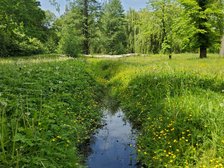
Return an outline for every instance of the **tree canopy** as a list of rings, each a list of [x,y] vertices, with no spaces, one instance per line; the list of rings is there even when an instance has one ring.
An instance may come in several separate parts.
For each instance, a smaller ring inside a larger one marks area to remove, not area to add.
[[[80,54],[100,53],[109,54],[136,53],[168,53],[166,54],[185,52],[200,52],[200,58],[205,58],[208,52],[214,52],[218,53],[220,48],[220,40],[223,35],[224,11],[224,4],[223,0],[149,0],[148,4],[145,8],[138,11],[131,9],[125,12],[120,0],[111,0],[100,2],[96,0],[71,0],[67,6],[64,14],[57,18],[52,12],[44,11],[40,8],[40,2],[36,0],[0,0],[0,56],[19,55],[28,55],[47,52],[49,53],[56,52],[67,54],[71,56],[76,56]],[[50,0],[54,5],[58,8],[57,0]]]
[[[184,8],[184,12],[186,15],[183,19],[187,20],[187,24],[191,25],[191,29],[193,29],[190,35],[191,37],[193,47],[198,48],[200,48],[200,58],[204,58],[207,57],[207,48],[212,46],[215,42],[216,43],[217,39],[221,39],[221,37],[223,33],[223,26],[221,21],[220,23],[220,19],[223,19],[223,2],[221,1],[207,0],[180,0],[180,1]]]
[[[102,34],[101,32],[102,37],[103,47],[102,51],[103,53],[116,54],[121,54],[126,52],[126,35],[125,28],[126,24],[124,12],[123,8],[121,4],[120,0],[111,0],[103,5],[103,13],[101,18],[102,28]]]
[[[0,3],[0,41],[1,45],[0,54],[4,56],[11,55],[15,55],[32,54],[41,52],[45,49],[41,43],[47,39],[46,31],[46,27],[44,25],[45,13],[40,7],[40,3],[35,0],[2,0]]]

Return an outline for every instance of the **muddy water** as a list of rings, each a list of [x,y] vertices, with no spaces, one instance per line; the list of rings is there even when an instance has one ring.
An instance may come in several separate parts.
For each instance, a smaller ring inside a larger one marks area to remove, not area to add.
[[[98,130],[92,139],[90,144],[91,152],[87,160],[87,166],[90,168],[133,168],[137,167],[136,164],[136,152],[134,146],[135,146],[136,132],[132,129],[130,124],[125,118],[123,111],[119,109],[113,114],[108,110],[104,110],[104,126]]]

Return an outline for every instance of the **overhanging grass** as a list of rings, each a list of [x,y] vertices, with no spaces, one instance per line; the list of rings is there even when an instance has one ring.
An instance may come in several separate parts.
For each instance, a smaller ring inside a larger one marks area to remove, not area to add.
[[[174,55],[172,61],[164,56],[134,57],[126,58],[115,61],[113,60],[94,60],[95,64],[100,65],[114,65],[108,66],[105,70],[101,68],[104,77],[110,72],[109,78],[106,78],[106,84],[110,87],[112,95],[116,96],[121,102],[122,107],[125,109],[127,115],[135,125],[139,127],[140,133],[138,139],[138,156],[142,163],[148,167],[223,167],[224,163],[224,131],[223,127],[224,121],[224,70],[223,72],[224,59],[215,55],[210,55],[208,59],[201,60],[196,58],[195,54],[185,54],[181,55]],[[111,75],[111,71],[116,72]]]

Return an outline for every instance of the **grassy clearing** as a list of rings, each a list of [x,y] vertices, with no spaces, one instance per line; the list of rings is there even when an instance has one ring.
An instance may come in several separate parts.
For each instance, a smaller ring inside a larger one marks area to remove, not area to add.
[[[99,110],[99,105],[97,100],[100,96],[100,87],[96,82],[86,71],[87,66],[85,61],[78,59],[70,59],[65,57],[51,56],[37,56],[29,58],[10,58],[0,59],[0,147],[0,167],[58,167],[82,167],[81,164],[82,159],[79,150],[85,143],[98,125],[101,117]]]
[[[197,56],[192,54],[185,54],[181,55],[174,55],[172,60],[168,60],[168,58],[163,56],[135,57],[116,60],[88,59],[99,70],[98,75],[101,75],[100,81],[106,84],[111,90],[111,94],[119,99],[123,108],[125,109],[127,115],[134,124],[139,128],[140,132],[138,139],[138,156],[142,163],[147,167],[217,167],[221,168],[224,167],[224,131],[223,127],[224,123],[224,59],[214,55],[209,55],[209,59],[197,59]]]

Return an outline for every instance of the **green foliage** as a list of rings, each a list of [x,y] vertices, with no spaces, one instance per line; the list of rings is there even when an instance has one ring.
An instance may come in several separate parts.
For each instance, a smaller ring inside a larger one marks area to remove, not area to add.
[[[58,29],[59,41],[58,52],[61,53],[66,54],[73,57],[77,57],[83,50],[83,41],[84,37],[81,30],[78,28],[82,25],[80,20],[79,20],[81,16],[77,15],[79,14],[76,8],[72,8],[71,10],[67,12],[67,14],[62,17],[58,20],[57,21],[54,26]]]
[[[0,3],[0,35],[1,47],[0,56],[17,55],[29,55],[33,54],[42,53],[44,50],[42,43],[47,37],[43,23],[45,16],[44,12],[39,8],[40,3],[35,0],[31,0],[24,2],[24,0],[17,0],[19,1],[11,0],[2,0]]]
[[[0,50],[0,56],[7,55],[9,55],[7,48],[7,46],[11,45],[10,44],[10,42],[9,38],[6,33],[2,27],[1,25],[0,30],[0,47],[1,45]]]
[[[208,48],[217,45],[217,42],[220,43],[221,36],[223,35],[223,27],[222,23],[223,17],[223,1],[215,1],[205,0],[207,1],[195,0],[191,1],[187,0],[180,0],[180,3],[184,6],[185,10],[183,20],[187,20],[186,24],[188,24],[192,26],[193,31],[191,31],[191,34],[187,34],[187,35],[191,41],[191,43],[192,47],[201,49],[204,48]],[[221,29],[219,28],[222,27]]]
[[[64,27],[61,33],[61,37],[59,43],[59,53],[62,53],[72,57],[77,57],[81,52],[80,38],[78,37],[77,32],[73,29],[75,28],[69,27]]]
[[[59,38],[57,34],[56,35],[55,31],[54,29],[51,35],[49,35],[48,39],[45,43],[44,45],[45,45],[47,49],[46,53],[56,53],[57,51]]]
[[[127,48],[128,52],[133,53],[137,52],[136,51],[136,39],[138,30],[138,26],[137,24],[139,17],[138,12],[132,9],[131,9],[127,12],[126,16],[126,20],[127,24],[126,28],[127,40]]]
[[[75,60],[64,57],[60,58],[56,56],[37,56],[32,58],[0,59],[0,122],[0,167],[69,167],[67,168],[81,167],[82,157],[80,153],[82,147],[99,124],[101,115],[96,99],[100,97],[100,87],[92,77],[86,72],[86,63],[82,60]]]
[[[56,20],[57,22],[57,19],[55,15],[55,14],[50,11],[45,11],[45,18],[43,22],[44,22],[43,25],[45,26],[46,30],[45,30],[47,35],[47,39],[44,42],[44,44],[47,49],[46,53],[56,53],[58,47],[59,37],[58,26]]]
[[[127,30],[128,40],[128,46],[130,46],[129,52],[146,53],[169,53],[173,52],[177,53],[184,52],[195,52],[202,45],[209,47],[209,51],[217,53],[220,47],[220,38],[223,33],[223,1],[200,1],[208,4],[203,6],[207,8],[203,11],[199,4],[196,0],[193,1],[189,0],[179,0],[181,1],[173,0],[150,0],[147,8],[137,11],[132,10],[128,11],[126,17],[128,26]]]
[[[180,52],[182,48],[180,41],[182,41],[180,36],[175,33],[175,28],[177,23],[180,16],[181,10],[182,10],[176,1],[164,0],[159,1],[150,1],[148,9],[144,9],[138,12],[131,10],[127,13],[127,21],[129,26],[128,35],[133,41],[130,43],[136,44],[132,48],[135,52],[142,53],[161,53]]]
[[[25,34],[25,30],[26,31],[23,24],[17,25],[19,24],[13,23],[10,24],[14,27],[12,31],[7,32],[3,32],[4,30],[3,28],[1,33],[0,31],[0,33],[2,38],[1,42],[2,44],[1,52],[1,56],[18,55],[25,55],[40,54],[45,52],[46,50],[46,49],[41,41],[34,37],[30,37]],[[10,35],[11,37],[8,36]]]
[[[125,20],[124,11],[122,6],[120,0],[112,0],[104,4],[103,10],[103,14],[101,19],[102,25],[102,36],[103,48],[101,52],[103,53],[114,54],[122,54],[126,52],[126,46],[127,40],[126,42],[125,25]]]
[[[15,43],[13,44],[17,47],[17,51],[14,51],[14,55],[15,54],[19,51],[20,54],[23,55],[39,54],[44,53],[46,49],[43,44],[38,39],[33,37],[33,38],[26,35],[24,31],[24,27],[22,24],[15,29],[13,30],[14,38],[15,38],[13,42]]]
[[[45,12],[44,26],[46,27],[51,28],[56,20],[56,17],[54,13],[48,10],[46,11]]]
[[[54,53],[58,51],[75,57],[78,53],[89,54],[97,53],[106,54],[141,53],[145,54],[150,53],[162,53],[166,54],[186,52],[196,52],[200,47],[200,52],[206,55],[207,48],[212,52],[218,52],[220,45],[220,40],[223,33],[223,14],[224,4],[223,0],[214,1],[210,0],[148,0],[148,6],[138,11],[131,9],[125,14],[120,0],[110,0],[103,3],[96,0],[79,0],[69,1],[66,11],[60,18],[56,19],[56,17],[51,11],[43,11],[38,0],[0,0],[0,56],[21,55],[29,55],[41,53]],[[56,0],[49,0],[58,10],[59,6]]]
[[[72,12],[74,14],[73,18],[75,26],[76,31],[80,31],[81,42],[82,46],[82,53],[87,54],[91,53],[90,52],[90,50],[94,51],[95,38],[96,40],[98,37],[99,22],[100,10],[100,5],[98,1],[94,0],[76,0],[72,2],[70,7],[68,9],[68,13]]]
[[[45,17],[44,11],[40,9],[40,3],[35,0],[28,0],[25,4],[24,0],[16,0],[18,1],[12,0],[2,0],[0,3],[0,14],[2,19],[1,24],[2,25],[6,24],[12,21],[18,24],[24,24],[26,34],[29,36],[35,37],[39,39],[43,39],[44,38],[42,21]],[[13,30],[12,27],[7,27],[8,30]]]

